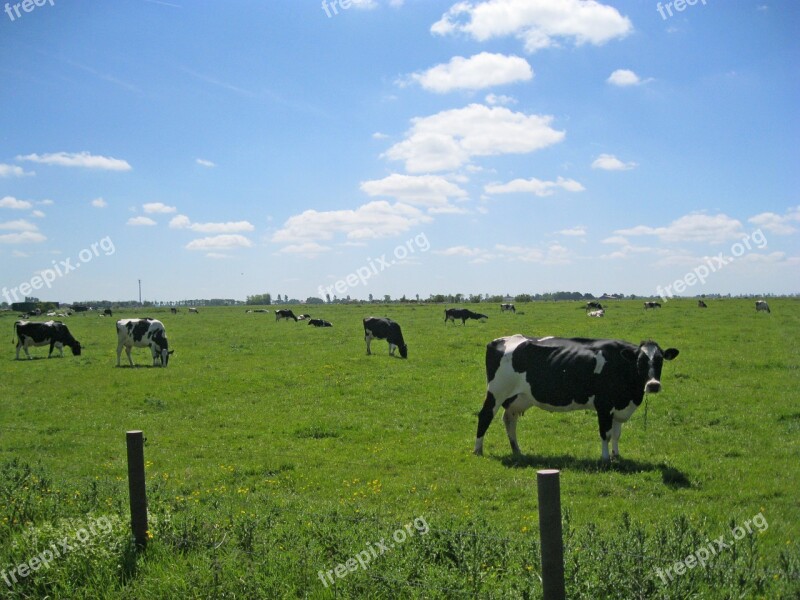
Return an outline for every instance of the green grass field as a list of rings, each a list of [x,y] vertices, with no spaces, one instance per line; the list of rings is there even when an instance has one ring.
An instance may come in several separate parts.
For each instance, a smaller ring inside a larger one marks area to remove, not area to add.
[[[577,302],[517,304],[517,314],[501,313],[498,305],[471,305],[490,317],[487,321],[445,326],[442,305],[309,306],[304,311],[334,322],[330,330],[274,319],[274,314],[245,314],[244,308],[201,308],[199,314],[161,310],[114,314],[113,320],[86,313],[65,320],[83,347],[82,356],[46,360],[47,347],[30,350],[37,359],[16,361],[11,343],[0,361],[0,568],[12,569],[88,519],[105,516],[115,525],[111,532],[9,586],[0,579],[1,597],[139,598],[400,597],[540,597],[536,469],[561,468],[562,505],[568,517],[566,558],[569,598],[798,597],[800,410],[800,301],[770,298],[771,314],[756,313],[752,300],[710,300],[707,311],[696,308],[696,301],[672,300],[660,310],[643,311],[641,301],[612,302],[604,319],[589,319]],[[471,455],[485,387],[484,350],[489,340],[514,333],[625,339],[637,343],[645,338],[680,349],[680,357],[664,365],[661,394],[651,396],[623,428],[620,462],[603,469],[594,412],[558,414],[532,409],[518,422],[518,438],[524,457],[513,459],[499,413],[486,435],[483,459]],[[144,430],[152,538],[146,553],[135,554],[128,545],[125,431]],[[133,349],[136,368],[116,368],[115,318],[149,316],[163,320],[173,353],[168,369],[152,368],[149,349]],[[664,585],[654,568],[666,568],[760,513],[769,526]],[[417,518],[423,518],[430,528],[326,587],[318,576]],[[387,315],[400,323],[410,352],[407,360],[389,357],[386,341],[373,341],[373,356],[366,356],[361,318]],[[11,335],[14,317],[0,321]]]

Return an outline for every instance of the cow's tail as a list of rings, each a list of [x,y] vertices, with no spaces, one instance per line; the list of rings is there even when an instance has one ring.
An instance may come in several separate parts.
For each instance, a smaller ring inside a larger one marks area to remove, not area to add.
[[[18,340],[17,326],[17,322],[15,321],[13,325],[12,336],[12,344],[17,344]]]

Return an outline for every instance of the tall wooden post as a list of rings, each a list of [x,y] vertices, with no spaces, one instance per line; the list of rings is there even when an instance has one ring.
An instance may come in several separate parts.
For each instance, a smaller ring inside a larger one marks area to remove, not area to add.
[[[541,556],[543,591],[543,600],[565,600],[565,590],[562,527],[560,495],[560,471],[553,469],[537,471],[537,481],[539,512],[539,522],[541,546]]]
[[[147,544],[147,533],[148,529],[147,514],[147,503],[145,481],[145,468],[143,448],[144,439],[142,430],[135,430],[126,432],[128,471],[129,491],[132,531],[136,545],[141,548],[145,548]]]

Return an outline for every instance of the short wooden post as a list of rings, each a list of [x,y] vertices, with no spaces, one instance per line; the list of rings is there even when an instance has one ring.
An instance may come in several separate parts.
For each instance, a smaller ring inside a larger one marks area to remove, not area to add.
[[[540,530],[543,595],[544,600],[565,600],[565,590],[561,510],[560,495],[560,471],[555,469],[537,470],[537,481],[539,512],[539,526]]]
[[[148,533],[147,511],[147,503],[145,483],[145,468],[143,448],[144,439],[142,430],[135,430],[126,432],[128,470],[129,490],[131,517],[131,526],[136,545],[141,548],[146,548]]]

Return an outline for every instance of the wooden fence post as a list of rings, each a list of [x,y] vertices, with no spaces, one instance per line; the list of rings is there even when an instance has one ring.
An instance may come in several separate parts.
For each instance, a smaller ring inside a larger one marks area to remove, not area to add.
[[[555,469],[537,470],[537,481],[539,512],[539,522],[541,546],[541,556],[543,591],[543,600],[565,600],[565,592],[562,525],[560,495],[560,471]]]
[[[145,483],[145,468],[143,446],[144,440],[142,431],[135,430],[126,432],[128,470],[129,492],[131,516],[131,526],[135,542],[138,547],[144,549],[147,544],[148,529],[147,514],[147,503]]]

